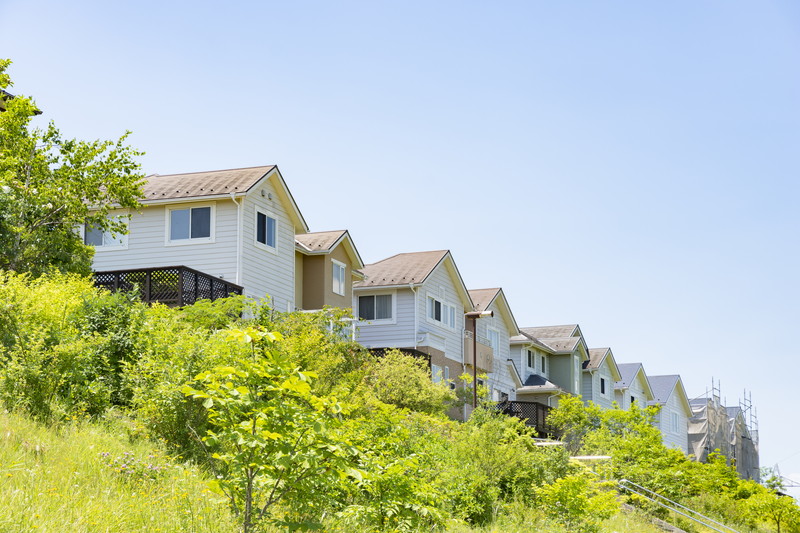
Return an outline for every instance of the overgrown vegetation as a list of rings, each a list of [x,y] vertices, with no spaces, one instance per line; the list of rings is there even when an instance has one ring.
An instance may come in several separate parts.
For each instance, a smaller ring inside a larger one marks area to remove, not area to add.
[[[630,479],[746,531],[797,531],[797,506],[754,483],[739,480],[721,458],[702,466],[663,446],[648,410],[606,411],[565,398],[553,419],[565,429],[568,446],[537,446],[530,429],[518,420],[497,414],[490,406],[477,409],[466,423],[453,422],[444,415],[456,400],[446,386],[432,382],[426,363],[396,351],[377,357],[349,340],[341,326],[342,311],[284,314],[241,298],[199,303],[183,309],[143,305],[130,295],[105,293],[81,277],[52,273],[35,278],[6,272],[0,278],[0,401],[7,412],[0,420],[0,530],[18,531],[38,525],[58,531],[57,513],[63,514],[74,531],[167,531],[254,531],[322,529],[328,531],[559,531],[648,530],[638,518],[618,513],[622,502],[633,504],[644,514],[668,517],[634,496],[618,492],[615,480]],[[569,460],[569,452],[611,456],[590,470]],[[63,498],[51,506],[49,492]]]

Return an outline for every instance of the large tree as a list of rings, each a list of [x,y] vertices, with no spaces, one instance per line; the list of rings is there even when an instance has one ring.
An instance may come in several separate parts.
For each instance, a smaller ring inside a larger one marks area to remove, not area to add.
[[[31,123],[38,110],[30,97],[12,96],[5,90],[13,84],[6,71],[11,61],[0,59],[0,207],[0,268],[37,275],[53,269],[64,272],[90,273],[93,248],[83,243],[80,229],[85,226],[118,234],[126,231],[125,220],[107,215],[114,208],[138,208],[143,176],[136,158],[143,155],[125,144],[128,131],[115,142],[106,140],[84,141],[64,138],[52,122],[44,129],[34,128]]]

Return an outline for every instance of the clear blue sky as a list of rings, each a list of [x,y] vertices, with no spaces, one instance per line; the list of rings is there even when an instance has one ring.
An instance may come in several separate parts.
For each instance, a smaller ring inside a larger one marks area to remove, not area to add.
[[[313,231],[349,228],[366,263],[400,252],[450,248],[469,288],[503,287],[521,327],[579,322],[591,347],[611,346],[619,362],[642,362],[650,375],[681,373],[691,397],[701,395],[717,378],[729,405],[751,390],[760,421],[762,466],[779,463],[783,473],[800,481],[800,426],[797,414],[799,287],[800,5],[795,1],[557,2],[133,2],[0,0],[0,56],[11,58],[15,92],[33,95],[42,109],[69,137],[110,138],[132,129],[131,144],[147,152],[142,160],[146,173],[169,173],[277,163]]]

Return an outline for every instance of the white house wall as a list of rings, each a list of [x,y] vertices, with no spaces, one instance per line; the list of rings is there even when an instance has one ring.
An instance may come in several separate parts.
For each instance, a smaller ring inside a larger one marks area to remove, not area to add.
[[[423,285],[417,289],[419,295],[417,303],[418,329],[420,336],[429,333],[439,339],[447,358],[459,363],[463,363],[463,347],[464,315],[465,309],[457,291],[456,286],[446,266],[445,262],[441,262],[428,277]],[[441,323],[428,318],[427,308],[429,295],[437,298],[447,304],[455,307],[455,328],[451,328]]]
[[[236,273],[236,243],[237,223],[236,206],[230,201],[224,201],[192,202],[169,204],[170,209],[213,205],[213,242],[191,243],[173,245],[167,244],[167,205],[143,206],[141,213],[132,213],[128,226],[127,249],[96,249],[93,264],[94,271],[119,270],[183,265],[235,283]]]
[[[245,295],[257,298],[269,297],[275,309],[281,311],[293,311],[298,304],[294,301],[295,293],[295,238],[296,230],[283,204],[278,200],[279,196],[269,180],[265,180],[250,194],[242,200],[242,210],[243,231],[242,240],[242,268],[241,285],[245,287]],[[277,220],[275,251],[256,243],[255,221],[257,209]],[[264,196],[260,193],[263,188]]]
[[[613,407],[613,403],[615,399],[614,390],[614,380],[606,358],[601,366],[593,372],[583,371],[582,394],[582,399],[586,402],[590,401],[605,409],[609,409]],[[601,393],[601,379],[605,379],[605,394]]]
[[[515,399],[516,388],[508,368],[507,361],[511,356],[509,340],[510,336],[506,324],[501,315],[500,309],[493,303],[488,309],[494,311],[494,316],[477,320],[477,329],[479,337],[489,338],[488,332],[490,328],[499,332],[499,348],[493,355],[493,369],[487,380],[492,400],[496,401],[500,399],[500,393],[507,394],[509,399]]]
[[[414,294],[409,288],[387,290],[354,290],[353,312],[358,314],[358,296],[393,293],[393,319],[387,322],[381,321],[368,322],[364,321],[357,322],[357,338],[360,343],[368,348],[397,347],[414,347],[416,343],[414,332]]]
[[[678,395],[674,390],[669,399],[662,407],[658,415],[658,426],[662,434],[664,444],[669,447],[677,448],[687,454],[689,453],[688,446],[688,418]],[[677,431],[673,426],[673,414],[677,419]]]

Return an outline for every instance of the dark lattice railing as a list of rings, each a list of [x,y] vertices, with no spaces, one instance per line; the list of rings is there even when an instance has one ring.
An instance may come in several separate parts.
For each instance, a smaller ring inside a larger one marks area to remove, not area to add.
[[[138,269],[94,272],[94,281],[96,286],[113,291],[127,291],[136,290],[143,301],[147,303],[159,302],[171,306],[181,306],[191,304],[200,299],[214,300],[232,295],[242,295],[243,287],[185,266],[173,266]]]
[[[547,418],[552,408],[538,402],[509,401],[505,401],[498,404],[497,408],[503,413],[510,416],[514,416],[523,420],[527,426],[535,428],[538,434],[543,437],[547,436],[558,437],[559,433],[556,428],[552,426],[548,423]]]

